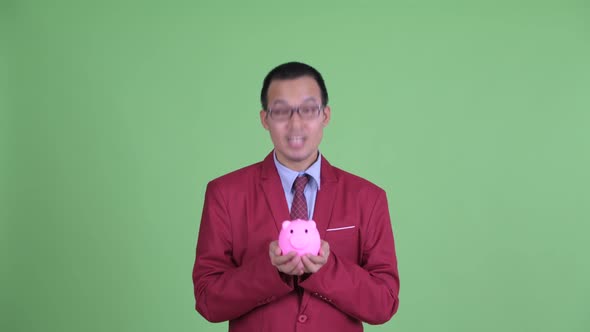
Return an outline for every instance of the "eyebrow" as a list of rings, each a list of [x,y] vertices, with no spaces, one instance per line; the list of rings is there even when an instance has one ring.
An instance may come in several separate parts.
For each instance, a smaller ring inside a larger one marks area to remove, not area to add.
[[[283,104],[290,106],[290,104],[286,101],[282,99],[277,99],[270,105]],[[305,98],[302,103],[302,104],[307,102],[310,101],[315,101],[317,102],[316,98],[312,96]]]
[[[279,99],[275,100],[272,104],[273,105],[280,104],[284,104],[288,105],[288,104],[285,100]]]
[[[303,103],[307,102],[308,101],[316,101],[316,98],[312,96],[310,97],[306,97],[308,98],[304,99]]]

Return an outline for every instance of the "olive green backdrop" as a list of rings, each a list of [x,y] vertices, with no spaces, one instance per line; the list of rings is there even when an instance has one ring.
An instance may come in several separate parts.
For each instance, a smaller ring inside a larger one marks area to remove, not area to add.
[[[590,331],[590,247],[587,240],[590,229],[590,7],[587,1],[447,1],[322,2],[86,1],[0,1],[0,96],[1,200],[0,331],[226,331],[227,324],[209,324],[193,310],[191,271],[205,187],[212,178],[262,159],[273,146],[258,120],[259,92],[264,75],[274,66],[294,59],[315,65],[326,78],[334,116],[320,149],[332,163],[377,183],[388,192],[401,274],[400,311],[387,325],[366,327],[366,331],[573,331]]]

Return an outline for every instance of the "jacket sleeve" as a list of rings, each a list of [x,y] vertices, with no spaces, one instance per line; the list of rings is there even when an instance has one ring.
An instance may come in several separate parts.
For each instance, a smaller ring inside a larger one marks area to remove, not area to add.
[[[343,312],[362,321],[372,324],[382,324],[388,321],[396,312],[399,304],[399,279],[393,235],[385,192],[381,190],[376,199],[362,235],[362,254],[360,264],[339,256],[337,252],[331,252],[327,262],[319,271],[311,275],[304,281],[299,284],[314,295],[330,303]]]
[[[286,278],[271,264],[268,251],[262,252],[253,260],[237,265],[232,256],[233,252],[232,229],[225,199],[218,185],[214,182],[210,182],[207,187],[196,249],[196,257],[192,275],[194,287],[194,294],[196,302],[195,308],[207,321],[218,322],[235,319],[257,307],[265,304],[292,291],[293,287],[289,285]]]

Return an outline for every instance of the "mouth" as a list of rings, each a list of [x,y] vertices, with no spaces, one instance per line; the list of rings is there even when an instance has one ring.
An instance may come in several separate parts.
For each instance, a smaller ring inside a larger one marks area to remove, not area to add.
[[[287,142],[290,147],[293,148],[297,148],[302,147],[305,141],[305,137],[303,136],[288,136],[287,138]]]

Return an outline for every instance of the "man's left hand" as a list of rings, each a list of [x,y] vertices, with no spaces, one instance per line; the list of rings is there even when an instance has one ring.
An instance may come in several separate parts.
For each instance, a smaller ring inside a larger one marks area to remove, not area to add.
[[[301,256],[301,260],[304,266],[305,273],[315,273],[327,262],[330,252],[329,245],[327,241],[321,240],[321,247],[319,253],[317,256],[309,254]]]

